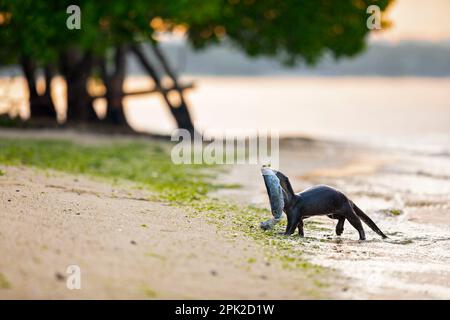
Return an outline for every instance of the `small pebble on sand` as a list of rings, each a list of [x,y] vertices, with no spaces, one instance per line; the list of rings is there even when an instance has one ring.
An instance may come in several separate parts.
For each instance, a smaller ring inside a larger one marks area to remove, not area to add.
[[[58,272],[57,273],[56,271],[55,276],[58,281],[64,281],[65,277],[62,273]]]

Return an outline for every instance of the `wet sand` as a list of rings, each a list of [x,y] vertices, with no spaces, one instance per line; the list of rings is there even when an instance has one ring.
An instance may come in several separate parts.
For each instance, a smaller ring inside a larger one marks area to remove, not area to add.
[[[410,298],[427,299],[450,299],[450,157],[446,154],[390,149],[332,142],[317,142],[292,139],[281,142],[280,157],[280,170],[287,174],[297,192],[316,184],[328,184],[341,190],[363,209],[390,238],[384,241],[365,225],[367,241],[360,242],[356,231],[346,221],[344,234],[339,237],[334,232],[336,221],[323,217],[315,217],[305,220],[313,222],[305,226],[305,238],[301,238],[296,234],[286,240],[293,248],[306,255],[311,262],[333,269],[338,274],[337,278],[347,283],[345,287],[331,283],[343,298],[361,299],[366,298],[406,299]],[[235,201],[268,207],[267,196],[257,166],[235,166],[229,175],[222,177],[223,181],[231,183],[241,181],[244,190],[234,191],[224,190],[219,193]],[[278,226],[281,232],[284,227]]]
[[[367,241],[359,242],[357,232],[347,222],[343,236],[334,235],[335,220],[322,217],[309,218],[305,228],[305,239],[295,235],[285,239],[286,244],[313,263],[329,268],[330,272],[322,275],[322,287],[310,287],[308,275],[298,270],[287,270],[265,260],[264,248],[243,234],[222,230],[200,216],[191,217],[185,210],[162,203],[145,201],[150,195],[129,185],[117,185],[84,177],[49,171],[44,172],[24,167],[0,167],[5,174],[0,177],[0,292],[0,298],[236,298],[249,299],[269,298],[276,299],[325,298],[450,299],[450,158],[448,154],[395,148],[366,147],[361,145],[298,139],[281,141],[280,169],[290,177],[296,192],[315,184],[327,184],[339,188],[370,216],[390,238],[384,241],[365,225]],[[222,182],[242,184],[242,189],[222,189],[211,196],[223,196],[231,201],[268,208],[267,196],[258,166],[236,165],[217,179]],[[67,289],[65,268],[71,264],[79,264],[87,278],[81,291]],[[1,133],[9,137],[62,137],[61,133],[10,130]],[[63,137],[77,141],[101,143],[105,138],[66,132]]]

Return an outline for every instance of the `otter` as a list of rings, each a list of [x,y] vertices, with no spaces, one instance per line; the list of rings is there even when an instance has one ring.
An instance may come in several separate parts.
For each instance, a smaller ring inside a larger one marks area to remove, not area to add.
[[[312,216],[325,215],[330,218],[339,220],[336,226],[336,234],[339,235],[343,234],[345,220],[348,220],[353,227],[359,232],[359,240],[366,240],[365,233],[362,225],[361,220],[365,222],[370,228],[384,239],[388,238],[367,215],[352,201],[343,193],[336,189],[325,185],[320,185],[311,187],[299,193],[295,194],[287,176],[276,170],[271,169],[279,180],[283,196],[283,210],[286,214],[288,222],[286,228],[285,235],[292,235],[297,227],[301,237],[304,237],[303,222],[304,219]]]

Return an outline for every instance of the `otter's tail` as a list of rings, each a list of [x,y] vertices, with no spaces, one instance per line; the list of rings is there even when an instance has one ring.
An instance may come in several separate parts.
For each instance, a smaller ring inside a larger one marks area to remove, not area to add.
[[[377,226],[365,213],[352,202],[351,203],[353,208],[358,217],[359,217],[375,232],[380,235],[383,239],[387,238],[387,237]]]

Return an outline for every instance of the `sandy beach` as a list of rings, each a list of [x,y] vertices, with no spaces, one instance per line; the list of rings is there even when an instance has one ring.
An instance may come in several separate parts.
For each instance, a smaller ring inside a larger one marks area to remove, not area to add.
[[[279,263],[267,259],[264,249],[243,234],[220,229],[205,216],[193,214],[192,210],[178,207],[164,201],[149,201],[156,196],[133,183],[125,181],[115,182],[108,180],[22,166],[12,166],[0,165],[0,260],[0,299],[296,299],[321,297],[325,291],[309,285],[311,281],[306,273],[283,269]],[[1,133],[1,137],[11,137],[63,138],[81,143],[97,144],[112,141],[108,136],[83,135],[71,132],[25,131],[6,130]],[[70,275],[66,270],[69,265],[78,265],[81,270],[81,290],[68,290],[66,283]],[[130,141],[119,137],[114,141]]]
[[[135,189],[132,185],[122,188],[83,177],[54,172],[41,172],[28,168],[2,167],[6,174],[1,177],[0,244],[2,285],[0,289],[0,298],[39,299],[149,299],[229,299],[233,298],[252,299],[281,299],[304,298],[312,296],[304,285],[297,287],[294,282],[303,283],[305,275],[297,272],[281,270],[277,265],[266,262],[263,250],[244,236],[224,234],[205,219],[191,217],[189,213],[165,203],[147,201],[149,194]],[[79,265],[82,274],[81,290],[69,290],[66,286],[67,275],[66,268],[70,265]],[[254,259],[255,263],[249,264],[248,259]]]
[[[279,263],[267,260],[264,247],[242,233],[222,229],[201,215],[192,215],[188,210],[159,201],[150,201],[151,194],[126,181],[115,183],[97,178],[32,168],[0,165],[0,256],[0,298],[34,298],[67,299],[90,298],[231,299],[373,298],[402,299],[450,298],[450,169],[448,155],[430,154],[413,155],[408,151],[364,147],[360,145],[298,139],[282,140],[280,169],[290,177],[296,192],[314,184],[328,184],[341,189],[370,216],[390,238],[384,241],[366,226],[367,241],[357,241],[357,232],[347,222],[342,237],[334,235],[335,221],[327,218],[311,218],[305,229],[305,239],[296,234],[284,240],[286,245],[326,271],[320,274],[320,285],[311,285],[315,280],[303,270],[284,269]],[[246,165],[234,165],[218,177],[219,182],[241,184],[242,188],[219,190],[211,194],[211,198],[222,197],[233,203],[269,208],[267,198],[258,167]],[[68,290],[66,267],[74,264],[80,266],[82,273],[82,290]],[[3,131],[2,136],[62,137],[57,133]],[[92,137],[70,133],[61,135],[69,139],[92,141]]]
[[[303,316],[305,310],[334,317],[343,313],[335,300],[364,300],[366,311],[381,307],[365,305],[372,300],[450,300],[450,47],[449,0],[303,1],[153,1],[77,2],[0,1],[0,90],[0,300],[16,312],[51,306],[33,302],[33,308],[19,308],[15,300],[115,300],[114,307],[102,308],[128,317],[132,308],[122,308],[119,300],[144,300],[145,315],[167,314],[166,318],[242,316]],[[437,311],[415,303],[398,307],[401,314]],[[356,312],[344,305],[347,314]]]

